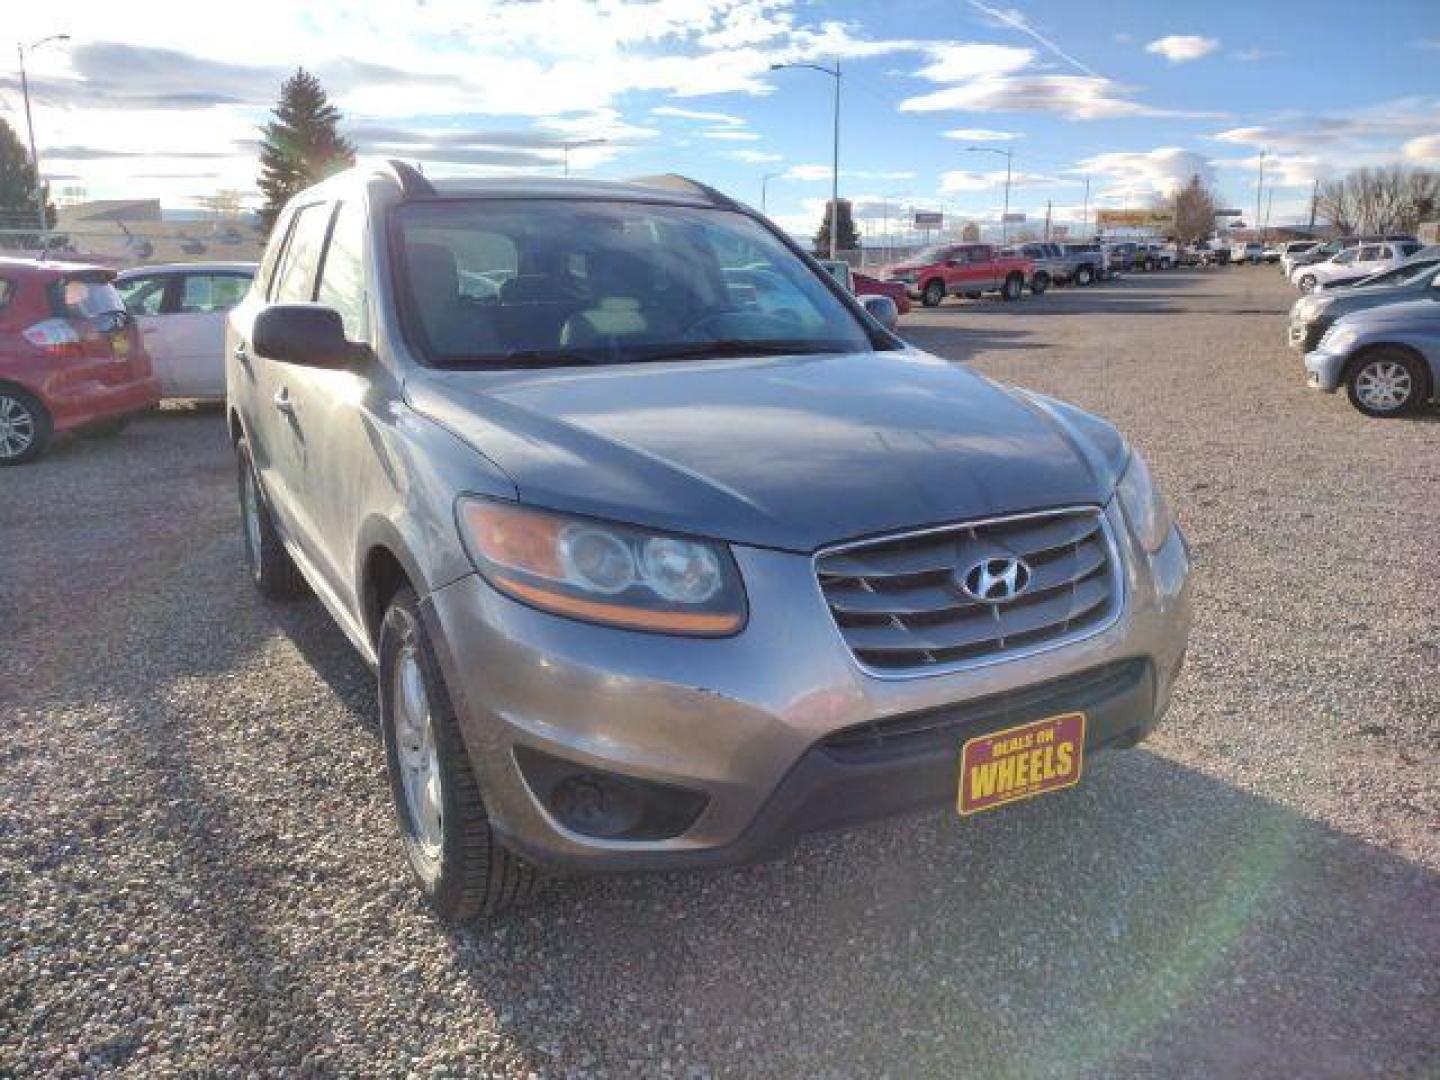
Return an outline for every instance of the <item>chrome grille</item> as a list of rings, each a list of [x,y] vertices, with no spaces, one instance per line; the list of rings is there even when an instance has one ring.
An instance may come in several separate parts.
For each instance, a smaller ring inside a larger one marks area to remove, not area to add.
[[[845,546],[821,553],[815,561],[819,584],[841,634],[860,663],[880,674],[920,673],[957,666],[1078,640],[1103,628],[1119,613],[1123,590],[1107,522],[1099,508],[1085,508],[978,522]],[[1011,601],[988,602],[972,598],[962,587],[966,571],[982,561],[1010,557],[1022,559],[1029,569],[1028,587]]]

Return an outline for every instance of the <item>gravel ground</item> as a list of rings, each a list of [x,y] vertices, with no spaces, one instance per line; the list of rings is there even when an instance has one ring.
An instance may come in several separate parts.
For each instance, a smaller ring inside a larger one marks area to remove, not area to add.
[[[314,603],[271,608],[256,600],[239,568],[230,458],[218,413],[169,412],[138,423],[113,442],[64,442],[41,464],[0,474],[0,711],[12,736],[0,751],[0,1075],[818,1076],[1421,1076],[1440,1070],[1440,849],[1436,741],[1440,704],[1440,414],[1382,423],[1305,389],[1279,317],[1292,296],[1272,268],[1177,272],[1006,304],[958,303],[908,316],[905,331],[924,346],[1111,416],[1146,450],[1196,546],[1198,614],[1189,667],[1166,727],[1141,749],[1096,760],[1081,787],[964,823],[942,813],[807,841],[787,860],[739,871],[557,882],[537,907],[489,926],[448,933],[423,909],[406,878],[388,804],[370,677]]]

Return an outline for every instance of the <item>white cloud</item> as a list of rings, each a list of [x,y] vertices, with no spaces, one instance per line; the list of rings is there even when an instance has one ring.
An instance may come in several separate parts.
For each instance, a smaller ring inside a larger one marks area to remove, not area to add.
[[[1221,45],[1218,39],[1195,35],[1169,35],[1147,43],[1145,48],[1146,52],[1162,56],[1172,63],[1181,63],[1197,60],[1215,51]]]
[[[783,160],[783,154],[768,152],[746,148],[736,150],[725,152],[722,156],[748,164],[759,164],[779,162]]]
[[[1155,195],[1172,197],[1197,174],[1207,183],[1214,182],[1214,169],[1206,156],[1177,147],[1163,147],[1144,152],[1118,152],[1101,154],[1081,161],[1077,168],[1113,182],[1109,188],[1098,189],[1097,195],[1113,194],[1139,199]]]
[[[803,164],[790,167],[783,176],[787,180],[807,182],[829,181],[832,173],[831,166],[818,164]],[[841,168],[840,173],[841,179],[894,180],[911,180],[916,175],[912,172],[903,170],[889,171],[850,170]]]
[[[701,132],[702,137],[713,140],[732,141],[757,141],[762,137],[757,133],[745,130],[727,128],[708,130]]]
[[[692,120],[708,124],[740,127],[746,125],[746,120],[742,117],[726,113],[687,109],[671,106],[661,106],[650,109],[650,114],[659,117]]]
[[[987,129],[964,128],[948,130],[942,133],[945,138],[968,142],[1008,141],[1024,137],[1021,133]]]
[[[903,100],[898,108],[903,112],[923,112],[949,110],[980,112],[1047,112],[1073,119],[1092,119],[1141,116],[1197,116],[1214,115],[1156,108],[1128,99],[1129,89],[1103,77],[1047,74],[984,78]]]
[[[983,172],[960,170],[945,171],[941,176],[940,193],[946,194],[1003,189],[1006,182],[1006,172],[1002,169]],[[1055,177],[1046,175],[1012,171],[1010,178],[1011,188],[1058,183]]]
[[[917,76],[939,83],[955,83],[983,76],[1006,75],[1029,66],[1035,59],[1035,51],[1029,48],[980,43],[953,43],[933,47],[930,51],[932,62],[916,72]]]
[[[1440,164],[1440,135],[1429,135],[1415,138],[1406,142],[1403,148],[1403,155],[1408,161],[1435,166]]]

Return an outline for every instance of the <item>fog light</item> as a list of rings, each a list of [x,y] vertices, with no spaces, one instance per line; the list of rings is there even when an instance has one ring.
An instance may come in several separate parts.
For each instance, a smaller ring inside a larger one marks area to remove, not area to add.
[[[550,793],[550,808],[557,818],[569,828],[586,835],[602,837],[617,837],[633,831],[642,816],[642,803],[636,791],[623,781],[617,782],[612,778],[590,773],[584,773],[563,779]]]
[[[590,768],[523,746],[514,747],[514,756],[524,779],[535,796],[563,827],[584,836],[618,840],[656,840],[677,837],[694,823],[709,800],[705,794],[677,786],[646,781]]]

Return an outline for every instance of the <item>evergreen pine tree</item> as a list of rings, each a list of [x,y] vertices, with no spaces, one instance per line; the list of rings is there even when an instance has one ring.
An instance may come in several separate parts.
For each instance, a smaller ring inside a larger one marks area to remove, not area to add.
[[[354,163],[354,147],[337,130],[342,114],[330,102],[319,80],[301,68],[282,84],[279,103],[273,112],[274,118],[264,126],[260,159],[261,173],[257,184],[267,200],[259,212],[263,231],[268,234],[285,202],[297,192]]]
[[[837,234],[838,247],[840,251],[851,251],[859,249],[861,245],[859,234],[854,221],[851,201],[847,199],[838,200],[839,214]],[[828,200],[820,228],[817,232],[814,243],[814,250],[819,257],[830,258],[830,237],[831,217],[835,204]]]
[[[0,119],[0,230],[33,229],[36,225],[36,171],[26,149],[13,129],[4,119]],[[55,207],[49,202],[49,186],[45,184],[45,228],[53,227],[56,219]],[[11,234],[14,246],[25,247],[35,246],[36,237]]]

